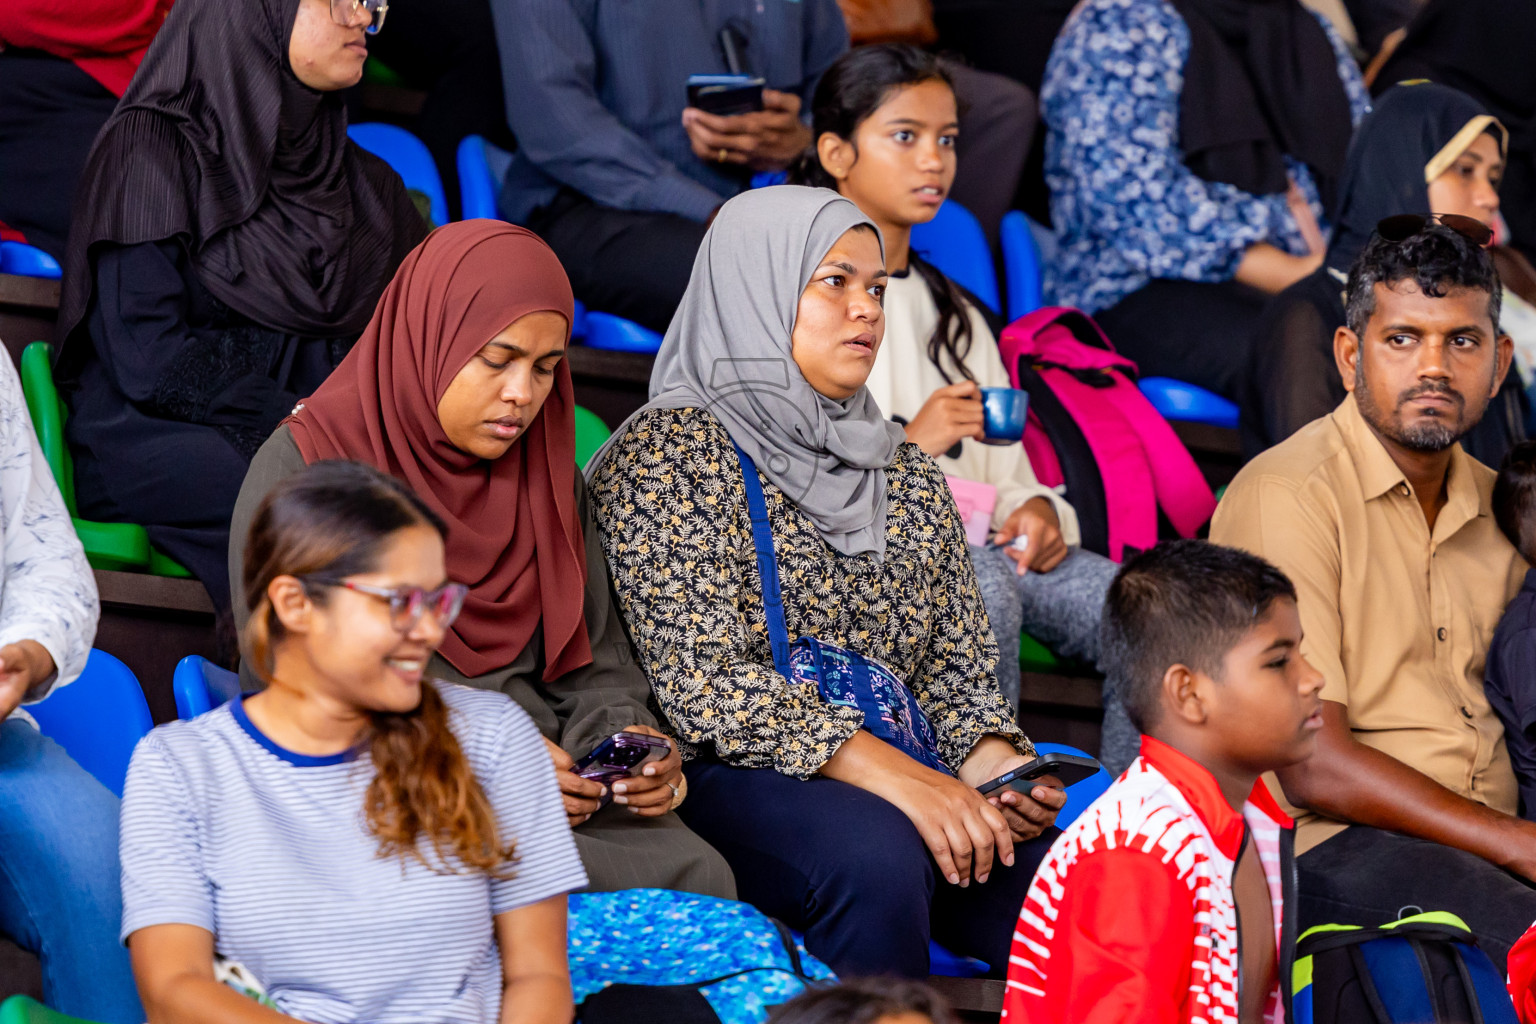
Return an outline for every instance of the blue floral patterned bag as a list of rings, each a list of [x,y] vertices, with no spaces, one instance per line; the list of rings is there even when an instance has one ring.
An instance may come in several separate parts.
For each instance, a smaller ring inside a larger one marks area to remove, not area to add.
[[[804,951],[786,927],[744,903],[671,890],[633,889],[616,892],[578,893],[569,897],[568,958],[579,1021],[583,1024],[644,1024],[651,1020],[677,1024],[717,1020],[722,1024],[764,1024],[769,1009],[794,997],[812,985],[837,981],[830,969]]]
[[[873,735],[898,748],[918,762],[943,773],[955,774],[941,758],[933,726],[905,684],[889,667],[857,653],[806,636],[790,643],[785,619],[772,532],[762,488],[754,461],[737,445],[736,450],[741,463],[760,576],[764,589],[763,602],[775,668],[790,681],[814,684],[825,701],[858,709],[864,715],[864,728]]]

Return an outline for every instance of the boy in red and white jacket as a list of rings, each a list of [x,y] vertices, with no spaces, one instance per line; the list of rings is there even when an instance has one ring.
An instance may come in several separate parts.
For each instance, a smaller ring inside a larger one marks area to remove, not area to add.
[[[1139,759],[1057,840],[1034,878],[1014,935],[1003,1018],[1004,1024],[1093,1024],[1097,1022],[1280,1024],[1289,1006],[1280,981],[1289,976],[1295,937],[1291,823],[1259,776],[1308,757],[1320,727],[1322,678],[1300,655],[1301,630],[1294,587],[1278,569],[1251,554],[1198,541],[1164,543],[1124,564],[1109,592],[1102,628],[1101,663],[1144,736]]]

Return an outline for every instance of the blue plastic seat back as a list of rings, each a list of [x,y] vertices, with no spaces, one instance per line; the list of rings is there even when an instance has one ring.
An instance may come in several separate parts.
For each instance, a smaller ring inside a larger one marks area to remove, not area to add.
[[[911,246],[929,262],[954,281],[971,292],[995,312],[1001,312],[996,272],[985,234],[978,220],[961,205],[950,199],[943,203],[932,221],[912,226]]]
[[[1165,377],[1149,377],[1140,380],[1139,387],[1142,393],[1164,418],[1170,421],[1197,422],[1225,428],[1237,429],[1239,420],[1239,408],[1227,399],[1195,385]]]
[[[1064,829],[1069,825],[1109,788],[1114,778],[1102,767],[1094,775],[1068,788],[1066,804],[1058,814],[1055,823],[1057,827]],[[1048,742],[1036,742],[1034,746],[1038,754],[1058,753],[1087,757],[1084,751],[1067,745]]]
[[[1000,228],[1000,238],[1004,264],[1009,320],[1015,320],[1041,307],[1043,303],[1043,268],[1041,256],[1028,218],[1022,211],[1014,210],[1004,215]]]
[[[62,275],[60,264],[50,255],[41,249],[24,243],[12,241],[2,241],[0,245],[0,273],[48,279],[60,279]]]
[[[384,160],[400,175],[407,189],[414,189],[426,195],[430,202],[430,215],[434,226],[440,226],[449,222],[447,199],[437,167],[427,146],[407,130],[394,125],[379,123],[360,123],[349,126],[348,135],[357,145]]]
[[[179,719],[187,720],[218,707],[240,695],[241,686],[238,674],[214,665],[201,656],[191,655],[182,659],[176,666],[173,677],[173,691]]]
[[[585,327],[584,342],[587,346],[607,350],[635,352],[653,354],[659,350],[663,339],[662,335],[637,323],[611,314],[590,311],[585,314]]]
[[[498,201],[501,185],[513,156],[477,135],[470,135],[461,140],[456,155],[463,219],[501,219]]]
[[[123,662],[102,650],[91,650],[85,671],[72,683],[55,689],[44,701],[26,707],[43,732],[61,746],[76,762],[120,797],[134,745],[154,726],[151,715],[137,677]]]

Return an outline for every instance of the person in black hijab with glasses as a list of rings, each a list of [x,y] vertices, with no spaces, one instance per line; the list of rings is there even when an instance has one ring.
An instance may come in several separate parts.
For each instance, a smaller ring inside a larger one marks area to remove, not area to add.
[[[1275,293],[1314,270],[1323,256],[1325,230],[1352,128],[1369,105],[1354,59],[1332,28],[1296,0],[1086,0],[1071,14],[1052,51],[1042,89],[1042,111],[1049,128],[1045,168],[1060,251],[1046,271],[1049,300],[1094,314],[1113,342],[1147,374],[1176,377],[1238,400],[1246,368],[1248,339],[1267,295]]]
[[[80,512],[89,518],[144,524],[154,544],[201,579],[219,609],[228,608],[227,549],[230,514],[252,455],[298,399],[320,385],[364,327],[393,271],[427,230],[396,173],[348,140],[340,90],[359,81],[367,55],[366,36],[381,27],[386,7],[378,0],[185,0],[176,4],[120,104],[96,140],[79,188],[66,259],[58,369],[72,409],[68,425]]]
[[[1282,441],[1308,423],[1333,411],[1346,394],[1334,361],[1334,333],[1345,321],[1344,291],[1348,268],[1366,245],[1379,222],[1396,215],[1438,213],[1452,229],[1459,225],[1486,241],[1500,205],[1500,186],[1505,164],[1506,136],[1503,125],[1470,96],[1445,86],[1426,82],[1401,85],[1387,92],[1361,126],[1350,147],[1341,186],[1338,218],[1323,266],[1276,297],[1267,306],[1255,337],[1248,399],[1243,405],[1245,447],[1250,456]],[[1463,440],[1463,447],[1486,465],[1497,466],[1507,450],[1526,436],[1521,375],[1512,373],[1478,425]]]

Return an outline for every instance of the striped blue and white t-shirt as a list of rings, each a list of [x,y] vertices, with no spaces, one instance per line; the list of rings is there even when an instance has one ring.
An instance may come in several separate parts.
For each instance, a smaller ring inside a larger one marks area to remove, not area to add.
[[[380,857],[378,840],[367,829],[362,798],[374,774],[369,756],[310,757],[284,750],[253,726],[239,700],[191,721],[162,724],[140,742],[129,767],[121,818],[123,938],[144,927],[172,923],[195,925],[214,933],[216,953],[242,964],[264,985],[280,1011],[316,1024],[366,1021],[495,1024],[503,981],[492,916],[582,887],[587,881],[560,800],[551,759],[537,729],[517,704],[499,693],[435,682],[449,709],[451,726],[495,812],[503,842],[516,846],[512,878],[433,872],[416,858]],[[436,858],[429,841],[422,841],[427,858]]]

